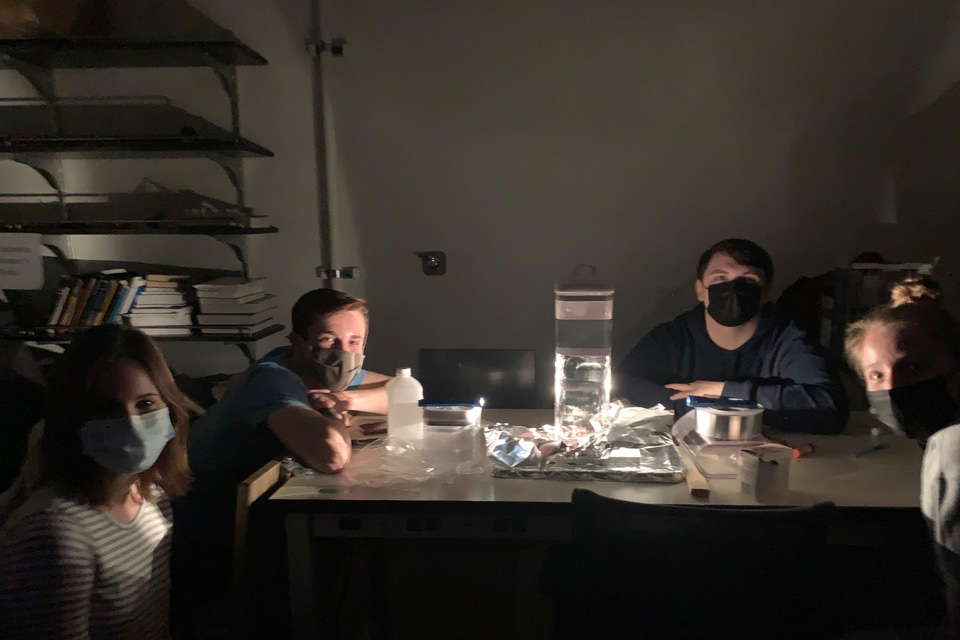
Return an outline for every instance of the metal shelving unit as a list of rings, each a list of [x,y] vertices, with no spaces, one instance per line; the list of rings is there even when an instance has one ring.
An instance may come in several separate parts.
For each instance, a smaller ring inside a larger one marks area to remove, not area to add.
[[[260,66],[268,64],[266,59],[240,41],[209,40],[163,41],[152,42],[130,39],[122,41],[93,36],[72,39],[44,38],[13,40],[0,40],[0,55],[12,59],[17,65],[42,69],[143,68],[158,67],[202,67],[219,65],[228,66]]]
[[[195,334],[180,336],[152,336],[153,341],[170,342],[201,342],[227,344],[236,345],[250,362],[256,360],[249,345],[281,332],[286,328],[281,324],[274,324],[258,332],[247,335],[209,335]],[[70,342],[71,334],[84,329],[69,327],[0,327],[0,341],[27,342],[35,342],[49,344],[66,344]],[[200,326],[190,326],[190,330],[199,330]]]
[[[57,343],[60,342],[65,343],[70,341],[69,334],[84,330],[87,327],[0,327],[0,340],[25,340]],[[176,341],[232,343],[237,342],[244,343],[255,342],[280,332],[285,328],[280,324],[274,324],[253,334],[245,335],[208,335],[196,334],[188,336],[155,336],[154,339],[160,341]],[[185,328],[193,329],[210,328],[210,326],[190,326]]]
[[[164,97],[138,98],[5,99],[0,99],[0,157],[20,163],[37,171],[64,202],[66,194],[60,160],[78,158],[122,159],[143,158],[204,158],[214,161],[224,170],[236,191],[237,204],[244,205],[245,197],[242,159],[246,157],[273,157],[271,151],[239,135],[239,121],[234,131],[228,131],[173,105]]]
[[[142,3],[129,0],[105,0],[94,22],[80,21],[64,36],[0,40],[0,63],[22,75],[38,93],[38,98],[0,100],[0,158],[20,163],[37,171],[56,193],[52,202],[30,205],[44,210],[43,221],[17,219],[3,223],[4,205],[0,204],[0,233],[39,233],[45,236],[94,235],[206,235],[228,245],[236,255],[244,275],[248,273],[246,240],[248,236],[277,233],[276,227],[251,228],[233,224],[175,220],[97,220],[86,214],[81,221],[72,216],[84,206],[71,203],[64,182],[62,159],[202,158],[218,163],[235,189],[237,206],[245,206],[244,158],[274,156],[269,150],[241,136],[236,67],[267,65],[265,58],[182,0]],[[172,104],[165,98],[58,98],[54,72],[62,69],[151,68],[209,67],[230,99],[230,128],[221,128]],[[251,358],[250,344],[283,330],[279,324],[249,336],[158,336],[157,340],[235,343]],[[50,328],[0,327],[0,340],[69,341],[68,331],[52,337]],[[76,267],[52,240],[44,243],[75,272]]]
[[[279,231],[277,227],[248,228],[237,226],[198,224],[170,224],[163,222],[146,221],[114,222],[73,222],[64,222],[15,225],[0,223],[0,234],[19,233],[36,233],[44,235],[192,235],[219,236],[239,236],[273,234]]]

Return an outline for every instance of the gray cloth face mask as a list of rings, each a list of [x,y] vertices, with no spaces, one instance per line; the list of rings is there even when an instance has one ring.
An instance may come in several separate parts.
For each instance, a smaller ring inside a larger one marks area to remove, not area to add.
[[[360,370],[365,356],[361,354],[332,348],[318,348],[313,350],[311,354],[312,358],[313,372],[325,388],[333,392],[341,391],[347,388]]]

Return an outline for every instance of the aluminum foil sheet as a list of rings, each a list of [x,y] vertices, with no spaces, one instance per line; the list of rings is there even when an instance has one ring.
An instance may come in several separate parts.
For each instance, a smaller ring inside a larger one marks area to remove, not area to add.
[[[555,438],[555,433],[550,427],[532,428],[497,423],[488,427],[485,432],[488,457],[492,460],[492,476],[502,478],[533,478],[575,481],[596,480],[654,483],[678,483],[685,480],[683,462],[670,434],[673,412],[628,407],[621,409],[611,426],[582,441],[576,447],[569,447]]]

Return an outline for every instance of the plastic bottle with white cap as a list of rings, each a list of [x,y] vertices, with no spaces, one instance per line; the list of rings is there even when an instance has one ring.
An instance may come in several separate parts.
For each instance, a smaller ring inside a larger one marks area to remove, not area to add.
[[[423,389],[420,383],[412,377],[410,368],[397,368],[395,377],[386,384],[388,399],[387,421],[389,437],[402,439],[412,444],[419,445],[423,438],[423,412],[419,402],[423,399]]]

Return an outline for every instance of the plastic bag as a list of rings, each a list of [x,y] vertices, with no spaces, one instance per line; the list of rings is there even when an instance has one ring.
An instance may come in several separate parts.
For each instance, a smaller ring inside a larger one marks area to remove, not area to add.
[[[468,461],[454,455],[438,455],[398,438],[387,437],[372,443],[363,449],[351,462],[340,476],[340,482],[349,486],[384,487],[389,486],[410,485],[438,478],[447,483],[453,482],[459,475],[482,473],[488,470],[488,464],[482,457],[472,456]]]

